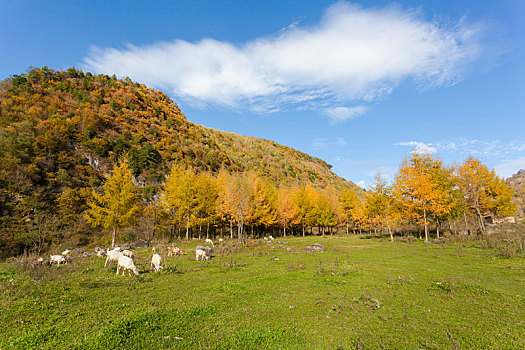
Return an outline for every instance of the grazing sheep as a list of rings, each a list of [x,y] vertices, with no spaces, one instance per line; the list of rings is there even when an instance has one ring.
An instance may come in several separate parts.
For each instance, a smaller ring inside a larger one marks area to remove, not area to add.
[[[205,246],[197,246],[195,251],[196,255],[196,259],[197,261],[202,260],[209,260],[213,251],[214,250],[209,247]]]
[[[196,260],[198,261],[203,260],[201,261],[207,260],[207,258],[206,251],[200,249],[196,249]]]
[[[219,238],[218,242],[219,240],[219,243],[221,243],[225,240],[221,238]]]
[[[162,260],[160,255],[158,254],[154,254],[151,261],[150,268],[153,267],[154,267],[155,272],[158,272],[162,268],[161,263]]]
[[[61,263],[66,263],[66,260],[64,256],[62,255],[50,255],[50,263],[56,262],[58,267]]]
[[[32,267],[42,266],[48,263],[44,258],[41,257],[39,258],[35,261],[34,261],[31,263]]]
[[[61,255],[66,256],[72,252],[68,249],[64,250],[61,254]]]
[[[273,235],[272,237],[270,234],[269,239],[269,240],[274,241]]]
[[[212,240],[210,239],[206,239],[205,242],[206,243],[210,244],[213,248],[214,246],[214,244]]]
[[[134,257],[134,253],[132,251],[128,250],[124,250],[123,249],[122,254],[133,259]]]
[[[168,256],[171,256],[184,255],[184,253],[180,248],[173,246],[171,246],[167,248],[168,250]]]
[[[123,255],[121,251],[116,249],[112,250],[108,249],[107,252],[107,256],[106,261],[104,267],[106,267],[109,262],[114,261],[118,261],[119,257]]]
[[[117,270],[116,274],[118,275],[121,267],[123,268],[123,272],[122,275],[124,275],[125,271],[128,270],[128,275],[131,275],[131,270],[137,276],[140,274],[134,264],[132,259],[128,257],[121,254],[118,258],[117,263]]]
[[[106,250],[98,247],[95,248],[95,253],[98,257],[102,257],[107,255]]]

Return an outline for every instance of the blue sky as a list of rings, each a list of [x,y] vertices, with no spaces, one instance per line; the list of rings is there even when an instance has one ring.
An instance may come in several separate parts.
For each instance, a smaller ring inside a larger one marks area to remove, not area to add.
[[[468,1],[464,0],[414,1],[252,1],[0,1],[0,45],[0,79],[24,72],[30,66],[48,66],[56,70],[74,66],[88,71],[126,76],[166,92],[182,109],[189,120],[209,127],[272,140],[322,158],[331,164],[338,175],[365,186],[369,185],[378,170],[391,179],[406,155],[415,150],[434,153],[448,163],[463,161],[469,154],[478,157],[505,178],[525,166],[525,1]]]

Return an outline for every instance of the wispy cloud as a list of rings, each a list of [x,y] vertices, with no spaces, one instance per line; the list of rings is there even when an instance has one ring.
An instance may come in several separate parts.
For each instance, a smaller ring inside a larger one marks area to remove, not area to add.
[[[341,138],[331,139],[321,138],[317,138],[313,140],[311,147],[313,149],[318,149],[330,147],[332,148],[335,147],[343,147],[347,145],[347,141]]]
[[[242,45],[207,38],[195,43],[179,40],[142,46],[127,45],[123,48],[93,48],[84,61],[84,68],[95,72],[125,76],[161,89],[173,96],[198,106],[219,105],[231,108],[245,108],[257,111],[276,111],[288,108],[307,108],[324,111],[333,122],[340,122],[367,112],[365,107],[345,107],[325,108],[335,105],[358,105],[388,94],[402,82],[411,81],[423,87],[451,85],[458,81],[466,64],[480,55],[481,49],[479,34],[483,32],[482,26],[464,20],[448,26],[435,20],[429,22],[417,11],[394,6],[382,8],[367,8],[344,2],[338,2],[328,8],[320,22],[310,27],[295,23],[268,37],[257,38]]]
[[[517,154],[525,152],[525,141],[510,141],[504,142],[499,140],[483,141],[475,139],[460,138],[456,140],[439,141],[434,143],[414,141],[396,143],[395,145],[413,147],[413,152],[422,153],[446,153],[464,155],[495,157],[514,156]]]
[[[402,142],[395,144],[395,145],[412,147],[412,149],[411,153],[426,154],[433,154],[437,152],[437,149],[430,144],[422,142],[414,141],[411,141],[407,142]]]
[[[325,113],[331,120],[334,124],[358,117],[358,116],[362,115],[368,111],[368,107],[362,106],[355,107],[333,107],[325,109]]]
[[[525,168],[525,157],[519,157],[521,158],[512,159],[504,161],[500,164],[496,165],[495,170],[497,174],[505,178],[509,177],[516,173],[520,170]]]

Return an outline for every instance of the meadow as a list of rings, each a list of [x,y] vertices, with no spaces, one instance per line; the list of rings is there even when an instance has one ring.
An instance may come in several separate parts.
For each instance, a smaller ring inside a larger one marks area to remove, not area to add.
[[[116,266],[104,268],[104,258],[95,257],[74,260],[73,264],[35,268],[25,267],[16,260],[0,264],[0,349],[40,348],[52,349],[325,349],[525,349],[525,256],[507,257],[500,251],[469,242],[446,243],[392,242],[382,238],[350,235],[282,238],[269,245],[261,241],[252,241],[241,247],[228,243],[228,249],[217,249],[211,261],[196,261],[191,249],[202,242],[180,242],[179,246],[189,253],[185,256],[168,258],[162,249],[164,269],[158,273],[150,272],[151,248],[135,250],[140,276],[115,276]],[[304,247],[318,242],[327,249],[322,253],[305,253]]]

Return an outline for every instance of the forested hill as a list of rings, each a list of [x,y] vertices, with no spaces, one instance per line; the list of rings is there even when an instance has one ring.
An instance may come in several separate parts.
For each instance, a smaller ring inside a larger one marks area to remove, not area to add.
[[[135,174],[147,183],[162,179],[173,163],[192,166],[195,170],[215,172],[222,167],[232,171],[251,169],[280,183],[310,182],[320,187],[331,186],[340,187],[352,184],[332,173],[330,165],[322,160],[271,141],[219,131],[189,122],[175,103],[163,93],[127,79],[122,80],[105,75],[93,75],[72,68],[66,71],[54,71],[45,67],[4,80],[0,88],[1,138],[2,170],[6,176],[20,165],[27,165],[28,176],[38,184],[55,183],[59,186],[74,186],[90,177],[99,175],[88,169],[88,158],[94,167],[102,171],[110,168],[116,158],[125,153],[129,153]]]
[[[25,212],[45,204],[54,205],[58,194],[68,189],[94,188],[101,184],[104,174],[110,172],[117,158],[125,154],[129,156],[136,179],[145,186],[161,184],[173,164],[192,166],[197,171],[217,172],[221,167],[231,171],[253,170],[260,175],[273,179],[276,184],[312,183],[317,187],[342,187],[355,185],[335,175],[328,164],[322,160],[271,141],[219,131],[189,122],[175,103],[163,93],[127,79],[119,79],[105,75],[95,75],[71,68],[66,71],[55,71],[45,67],[31,69],[27,73],[13,76],[0,83],[0,221],[11,217],[23,217]],[[21,216],[14,214],[17,210]]]

